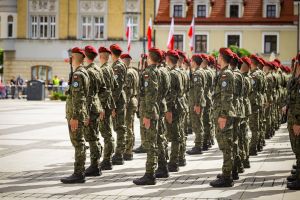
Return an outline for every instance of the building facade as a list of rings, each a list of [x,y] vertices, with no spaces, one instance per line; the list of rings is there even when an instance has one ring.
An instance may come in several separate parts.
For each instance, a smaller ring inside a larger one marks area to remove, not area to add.
[[[124,51],[127,52],[127,42],[125,32],[128,20],[132,21],[133,36],[130,53],[136,61],[139,59],[139,55],[143,52],[143,0],[5,0],[0,0],[0,33],[0,46],[4,51],[4,79],[8,80],[13,76],[21,75],[25,79],[29,80],[35,78],[47,81],[51,80],[54,75],[64,78],[68,78],[69,69],[68,64],[63,61],[67,56],[67,50],[72,47],[76,46],[83,47],[87,45],[92,45],[98,48],[100,46],[108,46],[114,43],[120,44]],[[145,20],[147,25],[149,18],[154,16],[154,1],[147,0],[145,6]],[[7,23],[11,23],[7,17],[13,16],[12,27]]]
[[[252,53],[258,54],[268,59],[272,53],[286,64],[290,64],[291,58],[295,56],[297,52],[297,21],[298,23],[296,4],[293,0],[197,0],[160,0],[157,14],[155,20],[155,25],[156,35],[160,35],[156,39],[156,46],[166,49],[166,45],[172,16],[174,18],[175,24],[174,47],[187,52],[191,55],[193,53],[210,53],[217,50],[221,47],[228,47],[231,45],[235,45],[241,48],[245,48]],[[188,32],[193,16],[195,17],[195,31],[194,52],[190,52]]]

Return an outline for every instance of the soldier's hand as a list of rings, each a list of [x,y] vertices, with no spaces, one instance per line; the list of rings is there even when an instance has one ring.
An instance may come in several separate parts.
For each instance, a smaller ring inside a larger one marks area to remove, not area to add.
[[[78,120],[72,119],[71,118],[70,123],[71,131],[74,132],[78,129]]]
[[[143,119],[143,123],[146,129],[149,129],[150,127],[150,119],[144,117]]]
[[[102,122],[105,117],[105,112],[103,111],[101,112],[100,113],[99,118]]]
[[[172,112],[167,112],[165,115],[166,119],[169,124],[172,124]]]
[[[227,119],[222,117],[219,117],[218,119],[218,123],[219,127],[221,130],[224,129],[227,121]]]
[[[194,106],[194,113],[195,111],[198,116],[201,112],[201,107],[199,106]]]
[[[116,114],[115,109],[113,109],[112,112],[112,117],[115,118]]]
[[[90,119],[87,119],[84,123],[85,126],[88,126],[90,123]]]
[[[294,135],[299,136],[300,134],[300,125],[298,125],[294,124],[293,127],[293,129]]]

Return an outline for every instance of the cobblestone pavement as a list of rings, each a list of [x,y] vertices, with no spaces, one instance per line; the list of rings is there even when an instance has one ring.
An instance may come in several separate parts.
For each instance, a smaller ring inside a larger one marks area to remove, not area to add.
[[[67,128],[64,116],[64,103],[47,101],[43,102],[30,102],[19,100],[2,100],[0,104],[0,199],[108,199],[211,199],[219,198],[224,199],[299,199],[300,191],[289,191],[286,187],[286,179],[295,160],[290,148],[288,135],[285,124],[271,140],[267,140],[267,144],[264,150],[257,156],[251,158],[251,169],[247,169],[244,174],[240,175],[240,180],[236,181],[234,188],[210,188],[209,183],[221,170],[222,156],[216,144],[212,149],[200,156],[187,156],[187,166],[180,169],[179,173],[172,173],[169,179],[159,179],[156,186],[136,186],[131,182],[134,178],[142,176],[144,172],[146,154],[134,154],[134,161],[128,161],[122,166],[115,166],[113,171],[105,171],[101,177],[87,178],[86,184],[64,185],[59,182],[60,177],[73,173],[73,156],[74,152],[68,137]],[[140,144],[138,123],[136,119],[135,126],[137,139],[136,146]],[[193,135],[188,138],[188,149],[193,146]]]

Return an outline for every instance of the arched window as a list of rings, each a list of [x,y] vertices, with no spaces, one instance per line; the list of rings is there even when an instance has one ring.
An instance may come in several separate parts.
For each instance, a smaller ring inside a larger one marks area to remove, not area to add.
[[[51,82],[52,78],[52,67],[48,66],[38,65],[36,66],[32,66],[31,69],[31,76],[32,80],[40,80],[45,81],[45,84],[47,84]]]
[[[7,35],[9,38],[12,37],[13,37],[13,16],[11,15],[9,15],[7,19],[8,24],[7,22],[8,29],[7,27],[8,32]]]

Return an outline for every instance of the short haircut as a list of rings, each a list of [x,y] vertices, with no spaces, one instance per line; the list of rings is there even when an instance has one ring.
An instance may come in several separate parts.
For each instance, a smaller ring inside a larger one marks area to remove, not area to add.
[[[152,61],[157,63],[161,62],[161,60],[160,55],[159,57],[156,53],[150,52],[149,51],[149,56]]]
[[[234,58],[232,60],[231,58],[230,64],[231,66],[236,67],[238,66],[238,59]]]
[[[178,61],[179,58],[172,56],[168,55],[169,58],[172,64],[176,65]]]
[[[122,51],[114,49],[110,51],[113,53],[111,54],[115,54],[114,55],[119,57],[122,53]]]
[[[199,57],[192,57],[192,59],[198,66],[202,64],[201,63],[203,62],[203,59]]]
[[[97,54],[90,52],[85,52],[86,57],[90,60],[94,60],[97,56]]]
[[[251,59],[252,63],[256,66],[260,65],[259,64],[259,62],[255,59]]]
[[[220,53],[220,56],[222,56],[223,60],[227,63],[229,64],[231,62],[232,58],[231,56]]]
[[[106,60],[108,60],[110,55],[108,52],[103,52],[99,53],[99,55],[103,55]]]

